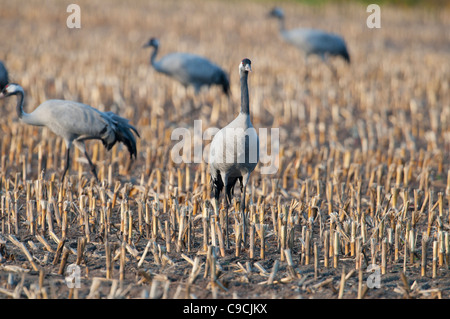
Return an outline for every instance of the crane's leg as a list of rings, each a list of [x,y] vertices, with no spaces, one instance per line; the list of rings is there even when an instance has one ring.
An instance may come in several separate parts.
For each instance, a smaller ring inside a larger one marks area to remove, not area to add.
[[[332,65],[328,58],[328,55],[322,54],[321,57],[323,61],[331,71],[334,79],[337,79],[337,72],[336,68]]]
[[[215,219],[216,223],[220,219],[220,225],[219,230],[223,235],[223,229],[222,231],[223,225],[223,215],[220,215],[220,204],[219,202],[220,194],[224,186],[223,179],[223,178],[219,171],[212,170],[211,173],[211,187],[214,194],[214,209]],[[225,195],[225,206],[227,206],[227,200]]]
[[[228,250],[229,248],[229,215],[228,213],[229,207],[231,203],[231,190],[230,186],[226,183],[225,184],[226,195],[225,198],[225,228],[226,246]]]
[[[249,174],[245,174],[240,180],[242,187],[241,186],[241,191],[242,201],[241,210],[243,214],[245,213],[246,205],[246,188],[249,178]]]
[[[229,248],[229,219],[228,212],[230,204],[231,204],[232,190],[234,186],[235,182],[231,181],[226,175],[222,177],[224,181],[225,193],[225,214],[226,214],[225,218],[226,246],[228,250]]]
[[[228,212],[230,203],[229,200],[228,196],[226,196],[225,203],[225,211],[226,217],[225,215],[225,220],[226,228],[225,226],[226,238],[226,248],[229,249],[229,219]]]
[[[242,239],[244,246],[246,243],[246,228],[247,224],[246,223],[245,204],[245,191],[246,187],[243,183],[243,178],[242,176],[237,179],[239,179],[240,185],[241,194],[244,194],[244,196],[241,207],[243,208],[241,209],[240,210],[242,223],[243,227],[243,232],[242,230],[243,235]]]
[[[304,66],[305,70],[304,77],[304,82],[307,82],[309,79],[310,78],[309,73],[308,58],[309,56],[310,55],[306,54],[304,56]]]
[[[66,155],[66,160],[64,170],[61,179],[61,184],[62,182],[63,184],[65,175],[69,168],[70,164],[70,145],[67,146]]]
[[[201,86],[199,85],[194,85],[194,92],[195,96],[198,96],[200,92],[201,88]]]
[[[242,186],[241,191],[242,189],[242,196],[241,213],[243,224],[244,229],[243,230],[243,235],[244,233],[243,239],[244,245],[246,241],[246,215],[245,211],[246,207],[246,187],[248,183],[250,174],[248,173],[246,174],[240,178],[240,182]]]
[[[334,68],[328,61],[326,64],[329,68],[331,71],[333,75],[333,78],[336,79],[337,79],[337,72],[336,68]]]
[[[94,175],[96,179],[97,183],[99,183],[99,180],[97,174],[95,165],[93,164],[86,150],[85,150],[84,154],[88,161],[91,168],[91,170]]]
[[[75,146],[82,152],[83,152],[90,166],[92,172],[95,177],[97,182],[99,182],[99,180],[97,174],[95,165],[94,165],[89,156],[86,150],[86,148],[83,140],[77,140],[79,141],[74,141]]]

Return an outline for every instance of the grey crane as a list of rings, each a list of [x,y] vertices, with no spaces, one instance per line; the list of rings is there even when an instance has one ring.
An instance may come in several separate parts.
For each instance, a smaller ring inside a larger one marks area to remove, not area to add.
[[[233,121],[216,133],[211,143],[209,159],[212,190],[214,194],[216,209],[218,208],[219,195],[224,187],[225,189],[226,229],[226,237],[227,247],[229,246],[228,235],[228,209],[235,184],[239,180],[241,188],[241,212],[245,213],[245,204],[246,186],[249,180],[250,175],[255,168],[259,160],[259,138],[251,122],[248,85],[248,73],[251,72],[251,61],[246,58],[239,64],[239,68],[241,91],[241,109],[239,114]]]
[[[167,54],[156,62],[155,60],[159,47],[159,41],[155,38],[151,38],[143,47],[153,47],[153,50],[150,61],[155,70],[171,77],[177,80],[186,87],[192,85],[194,88],[197,95],[200,91],[201,87],[205,86],[218,85],[222,86],[223,91],[226,95],[230,95],[230,88],[229,79],[227,73],[220,67],[204,57],[189,53],[176,52]]]
[[[70,158],[70,149],[73,144],[84,154],[97,181],[98,179],[95,166],[92,162],[86,150],[84,141],[98,138],[109,151],[117,141],[125,144],[130,154],[130,158],[137,155],[136,142],[133,132],[139,137],[139,133],[132,125],[128,124],[128,120],[119,116],[112,112],[102,112],[88,105],[78,102],[63,100],[48,100],[39,105],[32,113],[25,113],[23,110],[24,98],[25,94],[23,88],[19,85],[15,83],[10,83],[4,88],[0,94],[0,98],[16,95],[18,97],[16,108],[17,114],[20,120],[27,124],[37,126],[45,126],[64,139],[67,146],[65,167],[61,179],[62,182],[66,173],[69,168]]]
[[[287,30],[285,28],[285,17],[284,12],[280,7],[276,7],[269,12],[269,16],[277,18],[279,22],[280,34],[285,41],[301,49],[305,54],[305,60],[307,60],[308,56],[312,54],[320,56],[325,63],[330,67],[334,74],[336,74],[335,70],[327,62],[327,55],[336,56],[341,56],[346,62],[350,63],[350,58],[345,41],[342,37],[336,34],[326,32],[318,29],[302,28]]]
[[[0,91],[3,90],[3,89],[9,82],[8,72],[2,61],[0,61]]]

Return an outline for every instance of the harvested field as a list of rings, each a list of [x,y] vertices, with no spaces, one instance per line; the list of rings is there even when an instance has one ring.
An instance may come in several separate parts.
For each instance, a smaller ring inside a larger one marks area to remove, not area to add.
[[[128,119],[139,131],[137,160],[130,161],[126,147],[120,143],[108,152],[99,141],[86,142],[101,181],[97,184],[82,153],[72,149],[72,164],[64,183],[59,182],[65,163],[65,141],[47,129],[21,124],[15,111],[16,97],[0,99],[0,198],[0,298],[158,298],[243,299],[346,298],[386,299],[401,298],[450,298],[449,244],[450,216],[450,8],[381,6],[381,29],[368,29],[366,5],[352,2],[311,7],[294,2],[193,0],[77,1],[81,9],[81,29],[66,27],[68,1],[0,0],[0,58],[8,69],[11,82],[19,83],[25,90],[25,111],[30,112],[46,99],[67,99],[82,102],[104,111],[112,111]],[[249,76],[250,108],[255,129],[269,129],[267,137],[260,136],[262,144],[269,144],[272,128],[279,129],[279,152],[274,161],[258,164],[247,188],[248,210],[244,217],[239,214],[238,186],[230,213],[230,246],[225,245],[223,201],[219,216],[214,216],[207,163],[194,156],[197,145],[206,153],[210,139],[199,137],[194,121],[201,120],[201,135],[208,128],[223,127],[237,116],[240,105],[239,62],[245,57],[251,58],[253,71]],[[152,35],[160,39],[159,57],[174,51],[193,52],[210,58],[229,72],[232,96],[228,99],[217,86],[198,94],[150,68],[150,50],[141,48]],[[311,57],[306,67],[300,52],[280,39],[277,22],[266,15],[275,4],[285,8],[287,28],[307,26],[343,34],[351,55],[351,65],[338,58],[329,59],[337,71],[337,79],[319,58]],[[181,164],[173,162],[173,151],[181,139],[171,134],[180,127],[190,134]],[[65,279],[75,265],[80,268],[80,288],[70,288]],[[279,169],[273,174],[261,174],[262,167],[274,163]]]

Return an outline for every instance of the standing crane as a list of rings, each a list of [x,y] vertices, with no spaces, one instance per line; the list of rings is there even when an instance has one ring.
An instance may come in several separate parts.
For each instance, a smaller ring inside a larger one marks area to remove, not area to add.
[[[200,91],[201,87],[205,86],[218,85],[222,86],[223,91],[226,95],[230,95],[230,86],[227,73],[217,65],[205,58],[194,54],[178,52],[167,54],[159,60],[155,62],[159,47],[159,40],[152,37],[144,47],[153,47],[153,50],[150,61],[154,69],[159,72],[167,75],[179,81],[186,88],[189,86],[193,86],[197,95]]]
[[[211,142],[209,159],[212,190],[214,195],[217,210],[220,193],[224,187],[225,189],[226,229],[226,237],[227,247],[229,246],[228,235],[228,208],[231,202],[232,191],[238,179],[240,183],[242,200],[241,203],[241,210],[244,217],[245,207],[246,188],[250,175],[255,168],[259,160],[259,138],[251,122],[248,85],[248,73],[251,72],[251,61],[248,59],[243,59],[239,65],[239,70],[241,89],[241,109],[239,115],[231,122],[217,133]]]
[[[130,158],[137,156],[136,141],[132,132],[140,137],[138,132],[132,125],[128,124],[128,120],[119,116],[112,112],[102,112],[88,105],[78,102],[63,100],[48,100],[39,105],[32,113],[25,113],[23,110],[24,98],[25,93],[23,89],[19,84],[11,83],[4,88],[0,94],[0,98],[16,95],[18,97],[16,108],[17,114],[20,120],[27,124],[37,126],[44,126],[64,139],[67,146],[65,167],[61,179],[62,182],[69,168],[70,158],[70,149],[73,144],[84,154],[97,181],[98,178],[95,166],[92,162],[86,150],[84,141],[94,139],[101,140],[104,146],[109,150],[113,147],[116,142],[121,142],[125,144],[130,154]]]
[[[4,90],[3,89],[9,82],[8,72],[6,68],[2,62],[1,60],[0,63],[0,91]]]
[[[279,22],[280,34],[285,41],[295,46],[304,52],[305,56],[305,61],[307,61],[308,56],[314,54],[320,56],[321,58],[331,70],[335,76],[336,72],[332,66],[326,62],[329,55],[334,56],[340,56],[348,63],[350,63],[350,58],[345,41],[341,36],[316,29],[301,28],[289,30],[285,30],[285,17],[284,12],[280,7],[276,7],[269,12],[269,16],[277,18]]]

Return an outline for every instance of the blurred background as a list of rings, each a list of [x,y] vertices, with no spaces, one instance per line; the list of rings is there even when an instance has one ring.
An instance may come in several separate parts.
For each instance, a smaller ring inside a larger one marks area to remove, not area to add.
[[[205,1],[199,0],[165,1],[77,1],[81,11],[81,29],[69,29],[65,22],[73,12],[65,12],[71,1],[1,1],[0,21],[1,57],[9,71],[10,81],[20,83],[26,91],[26,111],[30,111],[47,99],[57,98],[77,100],[105,111],[110,110],[130,119],[141,132],[139,160],[150,156],[144,152],[156,152],[174,145],[169,136],[174,127],[192,128],[194,119],[201,119],[207,127],[222,127],[235,117],[239,109],[240,98],[238,64],[245,56],[252,60],[253,72],[249,82],[252,120],[256,128],[280,127],[281,147],[292,157],[299,150],[317,150],[319,146],[338,148],[343,151],[359,151],[367,158],[377,152],[403,155],[403,163],[415,156],[419,150],[437,151],[448,166],[449,138],[450,10],[447,3],[440,1],[381,1],[381,28],[368,29],[366,22],[369,15],[366,1]],[[142,48],[151,36],[160,40],[158,59],[167,53],[179,51],[193,53],[207,57],[229,72],[232,96],[228,99],[217,87],[202,90],[201,95],[195,95],[192,88],[186,90],[181,84],[153,70],[149,62],[151,50]],[[316,28],[339,34],[345,39],[352,62],[348,66],[343,59],[331,58],[330,62],[337,70],[337,79],[319,57],[310,57],[307,68],[301,51],[283,41],[279,33],[278,22],[266,16],[275,5],[285,10],[286,28]],[[11,100],[2,101],[3,151],[7,151],[16,129],[17,117]],[[51,141],[37,137],[42,133],[59,145],[63,142],[42,129],[27,127],[25,132],[31,132],[33,141],[27,144],[31,148]],[[149,167],[137,165],[135,173],[149,173]]]

